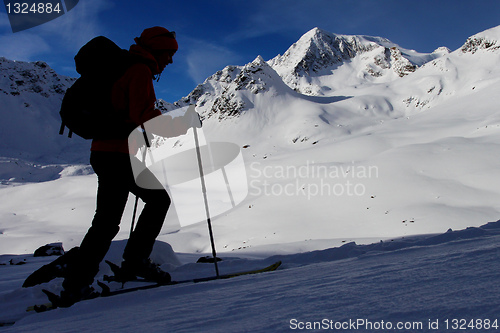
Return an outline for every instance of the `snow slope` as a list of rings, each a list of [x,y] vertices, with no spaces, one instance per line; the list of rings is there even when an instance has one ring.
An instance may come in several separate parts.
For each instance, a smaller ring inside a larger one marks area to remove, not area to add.
[[[360,86],[347,83],[327,96],[313,96],[301,94],[284,85],[271,66],[258,59],[242,68],[229,67],[205,81],[189,98],[196,98],[198,108],[206,118],[204,129],[209,140],[236,142],[243,148],[250,188],[249,202],[216,219],[219,247],[230,250],[282,243],[322,239],[386,238],[404,235],[439,232],[450,227],[463,228],[483,221],[494,220],[499,216],[499,160],[494,152],[498,150],[500,68],[497,27],[472,37],[460,49],[425,63],[412,73],[389,82],[378,83],[369,81]],[[224,95],[239,107],[226,111],[220,109],[216,101]],[[182,231],[203,235],[205,231],[195,226]],[[255,82],[247,89],[241,88],[241,82]],[[173,237],[167,239],[175,246],[183,246]],[[351,65],[356,60],[350,60],[341,66]],[[196,250],[208,251],[207,245]],[[329,79],[335,80],[336,72]]]
[[[2,307],[0,321],[7,322],[17,321],[15,325],[0,328],[2,332],[135,332],[139,330],[155,332],[281,332],[311,328],[336,331],[385,332],[491,332],[497,330],[500,307],[497,296],[500,272],[498,268],[500,232],[500,221],[477,228],[447,232],[443,234],[402,239],[365,246],[350,243],[338,248],[299,254],[275,256],[262,260],[227,258],[220,264],[223,269],[243,263],[247,267],[257,264],[264,265],[278,259],[283,261],[283,268],[275,272],[196,284],[171,286],[124,295],[81,302],[72,307],[39,314],[22,313],[23,306],[37,300],[44,300],[38,286],[27,290],[4,291],[0,294]],[[2,290],[21,283],[26,273],[43,262],[28,257],[26,266],[0,266]],[[174,276],[199,265],[198,274],[213,274],[211,264],[185,264],[172,271]],[[3,261],[10,258],[2,256]]]
[[[60,126],[60,119],[58,114],[62,98],[66,90],[75,80],[58,74],[44,62],[40,61],[32,63],[13,61],[0,57],[0,93],[2,104],[0,110],[3,121],[1,125],[2,139],[0,146],[1,157],[23,157],[38,161],[56,159],[45,155],[60,155],[63,149],[67,147],[72,141],[60,140],[57,134]]]
[[[0,185],[53,180],[59,178],[59,174],[66,164],[87,163],[88,158],[81,157],[89,151],[89,143],[77,138],[70,140],[62,140],[58,134],[61,123],[58,113],[64,92],[76,80],[58,74],[42,61],[31,63],[9,60],[0,56],[0,115],[3,120],[0,124]]]

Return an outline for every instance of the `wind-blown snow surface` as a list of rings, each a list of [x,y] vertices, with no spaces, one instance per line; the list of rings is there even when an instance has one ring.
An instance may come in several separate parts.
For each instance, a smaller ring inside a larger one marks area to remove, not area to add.
[[[496,229],[470,229],[441,236],[461,235],[469,239],[429,244],[425,235],[408,248],[379,253],[382,245],[406,243],[399,237],[435,234],[479,226],[500,217],[500,96],[500,26],[470,37],[460,49],[450,52],[441,48],[429,55],[406,50],[380,37],[334,35],[314,28],[287,52],[267,62],[260,57],[245,66],[229,66],[209,78],[184,99],[166,109],[181,111],[192,102],[205,119],[203,129],[207,140],[238,143],[245,159],[249,190],[247,198],[233,210],[212,219],[217,249],[222,257],[243,257],[243,261],[224,260],[223,269],[243,269],[277,260],[271,255],[283,255],[284,269],[273,273],[203,284],[168,287],[157,291],[85,302],[72,308],[28,317],[8,330],[21,331],[43,327],[48,331],[62,329],[115,331],[141,323],[153,331],[253,331],[280,331],[289,329],[292,317],[304,321],[368,318],[374,321],[420,321],[468,318],[492,318],[498,314],[498,258]],[[0,85],[1,112],[21,123],[33,124],[39,115],[31,110],[37,102],[50,115],[42,133],[34,125],[19,138],[6,124],[1,139],[12,144],[1,146],[0,233],[0,253],[26,254],[47,243],[63,242],[66,250],[79,244],[89,225],[95,208],[96,177],[81,159],[88,155],[88,143],[56,136],[59,125],[53,109],[63,95],[42,79],[51,71],[40,64],[13,63],[4,59],[1,64],[7,68]],[[36,291],[18,290],[26,275],[44,262],[27,257],[27,266],[2,265],[3,322],[14,321],[24,316],[24,305],[44,298]],[[170,211],[160,241],[170,243],[183,264],[211,251],[206,226],[203,222],[169,233],[179,227],[174,205]],[[165,266],[175,274],[211,274],[210,266],[180,265]],[[129,201],[117,240],[127,239],[133,200]],[[36,92],[17,75],[39,73]],[[173,141],[176,148],[193,144],[191,134]],[[66,79],[53,76],[56,83]],[[110,254],[119,259],[119,250]],[[1,257],[6,264],[12,257]],[[313,61],[316,55],[325,61]]]
[[[274,272],[203,283],[171,286],[124,295],[85,301],[66,309],[60,309],[40,314],[23,314],[23,306],[44,299],[38,286],[27,290],[16,289],[29,271],[45,262],[28,257],[24,266],[1,266],[1,322],[19,321],[13,326],[2,328],[6,332],[134,332],[139,330],[153,332],[279,332],[309,328],[337,331],[384,332],[493,332],[498,330],[500,311],[498,298],[500,221],[482,227],[444,233],[440,235],[408,238],[364,246],[350,243],[338,248],[299,254],[275,256],[262,260],[248,260],[226,257],[221,264],[222,271],[268,264],[278,259],[283,261],[282,269]],[[186,264],[170,271],[175,278],[194,270],[198,276],[209,273],[214,268],[209,264]],[[2,260],[22,261],[23,257],[2,256]],[[122,247],[114,244],[111,253],[117,254]],[[170,253],[164,248],[158,246],[160,253]],[[192,255],[181,258],[186,261],[194,259]]]

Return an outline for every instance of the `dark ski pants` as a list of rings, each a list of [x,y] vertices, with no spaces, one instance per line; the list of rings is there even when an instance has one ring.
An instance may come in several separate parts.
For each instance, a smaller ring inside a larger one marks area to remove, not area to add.
[[[127,243],[123,256],[124,260],[131,261],[147,259],[152,251],[155,240],[159,234],[171,202],[168,194],[153,174],[146,169],[141,175],[141,179],[150,185],[148,189],[139,187],[134,178],[131,162],[130,155],[122,153],[106,152],[95,152],[91,153],[90,163],[98,177],[98,184],[96,209],[92,224],[82,242],[78,254],[78,259],[71,263],[68,268],[68,274],[62,286],[67,290],[76,289],[92,284],[93,280],[99,269],[100,262],[104,259],[113,239],[119,231],[119,226],[130,192],[138,196],[145,204],[143,209],[137,221],[136,227]],[[137,159],[134,163],[141,163]]]

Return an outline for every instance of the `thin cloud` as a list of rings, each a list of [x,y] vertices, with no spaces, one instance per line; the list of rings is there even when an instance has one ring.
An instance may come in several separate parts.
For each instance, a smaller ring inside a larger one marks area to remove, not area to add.
[[[45,36],[57,39],[68,48],[73,49],[77,49],[89,40],[99,34],[103,34],[104,28],[99,19],[100,13],[113,7],[113,4],[107,0],[88,0],[84,1],[80,1],[74,9],[57,19],[40,26],[40,32]]]
[[[355,0],[347,2],[312,0],[307,1],[299,0],[274,0],[276,1],[261,3],[251,3],[251,9],[244,11],[246,15],[240,17],[240,27],[225,38],[226,42],[233,42],[237,40],[248,39],[273,34],[290,34],[303,33],[317,26],[336,33],[347,33],[365,25],[367,21],[379,20],[380,11],[384,9],[380,7],[377,2],[370,2]]]
[[[6,13],[0,13],[0,29],[3,29],[8,27],[10,30],[10,23],[8,17]]]
[[[243,58],[226,47],[199,40],[191,39],[187,48],[189,51],[185,59],[188,69],[188,74],[195,83],[201,83],[209,76],[222,69],[230,64],[236,64]]]
[[[3,13],[0,14],[0,55],[14,60],[33,61],[43,57],[43,54],[56,51],[73,53],[86,42],[93,37],[103,32],[104,29],[100,23],[99,18],[99,13],[111,7],[111,2],[107,0],[87,0],[85,1],[80,1],[74,9],[54,20],[33,28],[16,33],[12,33],[7,15]]]
[[[225,41],[230,43],[239,40],[243,40],[280,32],[285,31],[290,29],[290,25],[296,24],[297,20],[294,19],[290,20],[290,15],[295,16],[294,10],[290,10],[290,4],[277,9],[275,3],[267,1],[266,6],[255,4],[251,11],[246,11],[247,15],[240,17],[240,28],[229,34],[225,37]]]
[[[12,60],[27,61],[32,61],[34,56],[38,54],[50,51],[50,46],[46,43],[44,39],[37,35],[25,32],[20,32],[15,35],[9,34],[0,35],[0,56],[2,56]]]

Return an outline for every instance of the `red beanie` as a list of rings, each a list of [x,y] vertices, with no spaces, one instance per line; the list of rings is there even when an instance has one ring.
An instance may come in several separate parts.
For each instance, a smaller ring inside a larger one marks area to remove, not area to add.
[[[141,33],[141,36],[134,39],[137,44],[147,49],[152,50],[178,50],[178,44],[173,34],[166,29],[162,27],[154,27],[146,29]]]

